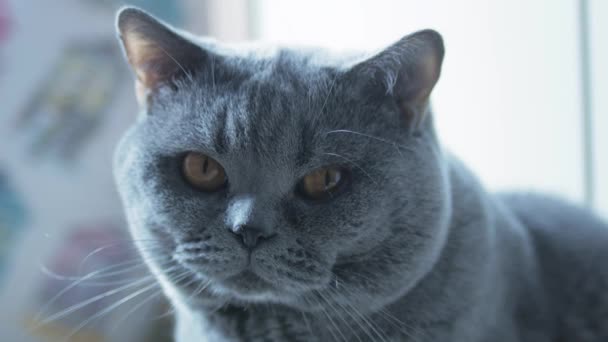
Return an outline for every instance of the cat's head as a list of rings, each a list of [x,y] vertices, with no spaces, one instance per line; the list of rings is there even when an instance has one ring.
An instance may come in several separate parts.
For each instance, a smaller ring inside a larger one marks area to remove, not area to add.
[[[311,310],[331,300],[367,308],[385,304],[414,286],[432,267],[444,242],[449,208],[441,153],[433,131],[428,106],[429,95],[439,76],[443,52],[442,40],[435,31],[421,31],[408,36],[370,57],[334,59],[325,54],[285,49],[264,52],[232,49],[220,44],[198,40],[165,25],[137,9],[129,8],[120,11],[117,25],[126,56],[135,73],[137,91],[142,114],[116,148],[115,175],[133,235],[149,264],[174,299],[191,302],[276,302]]]

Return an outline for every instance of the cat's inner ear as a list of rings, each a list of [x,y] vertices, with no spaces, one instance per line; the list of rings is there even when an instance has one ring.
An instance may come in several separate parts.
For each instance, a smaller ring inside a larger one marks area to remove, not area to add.
[[[373,81],[368,84],[381,90],[387,95],[392,96],[402,113],[413,128],[419,125],[428,109],[429,98],[432,91],[439,78],[444,54],[443,40],[439,34],[432,30],[423,30],[404,37],[397,42],[368,59],[360,63],[353,68],[359,78],[364,77]]]
[[[118,13],[117,20],[117,27],[128,61],[136,76],[136,91],[139,103],[145,105],[154,90],[163,85],[169,84],[180,77],[187,76],[199,64],[205,59],[205,53],[202,48],[196,45],[172,29],[141,10],[134,8],[125,8]]]

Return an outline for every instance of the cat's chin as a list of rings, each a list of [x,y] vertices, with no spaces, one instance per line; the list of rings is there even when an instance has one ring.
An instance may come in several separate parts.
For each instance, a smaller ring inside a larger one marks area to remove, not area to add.
[[[275,303],[276,304],[295,304],[298,300],[297,295],[278,287],[274,284],[250,270],[245,270],[240,273],[221,280],[212,282],[211,288],[214,293],[228,302],[232,302],[236,304]]]
[[[249,270],[246,270],[238,274],[229,277],[221,281],[222,286],[229,291],[244,296],[252,296],[256,297],[263,296],[268,296],[269,293],[276,292],[277,290],[271,283],[265,280],[255,273]]]

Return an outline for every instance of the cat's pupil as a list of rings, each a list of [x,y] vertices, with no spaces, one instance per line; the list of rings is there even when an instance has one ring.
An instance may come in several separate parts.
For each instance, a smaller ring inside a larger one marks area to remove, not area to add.
[[[209,164],[209,159],[207,158],[205,158],[202,166],[202,170],[203,174],[206,174],[208,170]]]
[[[325,184],[325,189],[329,188],[331,184],[331,176],[329,172],[327,171],[325,171],[325,180],[324,178]]]

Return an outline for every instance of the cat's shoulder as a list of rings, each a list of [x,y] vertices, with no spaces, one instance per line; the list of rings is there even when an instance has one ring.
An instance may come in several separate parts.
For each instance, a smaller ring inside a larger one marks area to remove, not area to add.
[[[608,224],[589,211],[579,206],[547,196],[528,194],[502,194],[500,197],[517,218],[528,230],[532,238],[541,273],[544,290],[550,297],[551,304],[559,319],[560,336],[566,341],[608,341],[608,276]]]
[[[563,243],[592,245],[599,243],[605,243],[608,239],[608,224],[588,209],[576,204],[551,196],[532,193],[502,193],[497,195],[501,201],[505,204],[521,223],[529,229],[533,236],[541,238],[545,236],[552,239],[557,239],[569,237],[575,241],[565,241]]]

